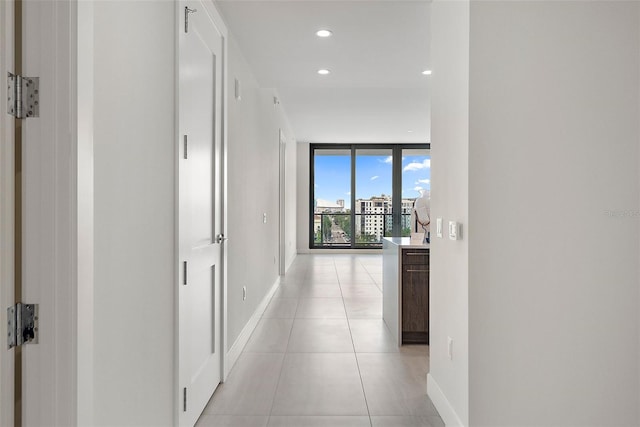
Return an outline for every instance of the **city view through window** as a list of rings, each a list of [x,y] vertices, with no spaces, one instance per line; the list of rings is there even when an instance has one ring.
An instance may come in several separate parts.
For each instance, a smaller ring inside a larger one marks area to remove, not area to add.
[[[408,236],[411,231],[411,214],[415,199],[420,197],[422,191],[430,192],[430,156],[427,148],[408,148],[404,146],[355,146],[344,148],[312,148],[312,196],[313,200],[311,242],[311,248],[374,248],[381,247],[382,237],[395,236]]]

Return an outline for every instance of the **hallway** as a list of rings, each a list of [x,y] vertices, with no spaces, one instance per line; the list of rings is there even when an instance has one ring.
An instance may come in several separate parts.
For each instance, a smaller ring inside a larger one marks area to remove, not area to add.
[[[225,384],[220,385],[198,422],[199,427],[222,426],[287,426],[294,427],[317,426],[361,426],[388,427],[439,426],[444,425],[426,394],[426,377],[429,367],[428,346],[396,346],[382,320],[382,255],[339,255],[298,255],[271,301]]]

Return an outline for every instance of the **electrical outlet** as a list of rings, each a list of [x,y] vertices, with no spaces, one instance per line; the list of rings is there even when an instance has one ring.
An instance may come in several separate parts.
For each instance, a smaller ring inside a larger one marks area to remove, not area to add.
[[[448,350],[448,354],[449,360],[453,360],[453,338],[449,337],[448,338],[448,344],[447,346]]]
[[[245,301],[247,296],[247,291],[246,286],[243,286],[242,291],[242,297],[243,301]]]
[[[263,223],[266,224],[267,222],[267,213],[263,213]]]

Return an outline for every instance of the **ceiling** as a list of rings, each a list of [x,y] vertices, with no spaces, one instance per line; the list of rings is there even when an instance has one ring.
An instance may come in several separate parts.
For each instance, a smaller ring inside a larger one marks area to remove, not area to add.
[[[262,87],[275,88],[298,141],[361,143],[367,142],[422,143],[430,141],[429,76],[422,75],[422,71],[429,69],[429,0],[327,0],[321,1],[305,0],[272,1],[218,0],[217,3],[230,31]],[[316,37],[315,32],[320,29],[330,29],[334,34],[327,38]],[[323,68],[331,70],[331,74],[323,76],[316,73]]]

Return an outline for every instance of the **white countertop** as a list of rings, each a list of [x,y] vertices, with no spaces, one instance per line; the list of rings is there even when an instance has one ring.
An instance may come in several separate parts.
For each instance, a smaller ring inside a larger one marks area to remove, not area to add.
[[[384,237],[383,239],[388,242],[394,245],[401,247],[412,247],[427,248],[427,249],[431,246],[428,244],[412,244],[410,238],[411,237]]]

